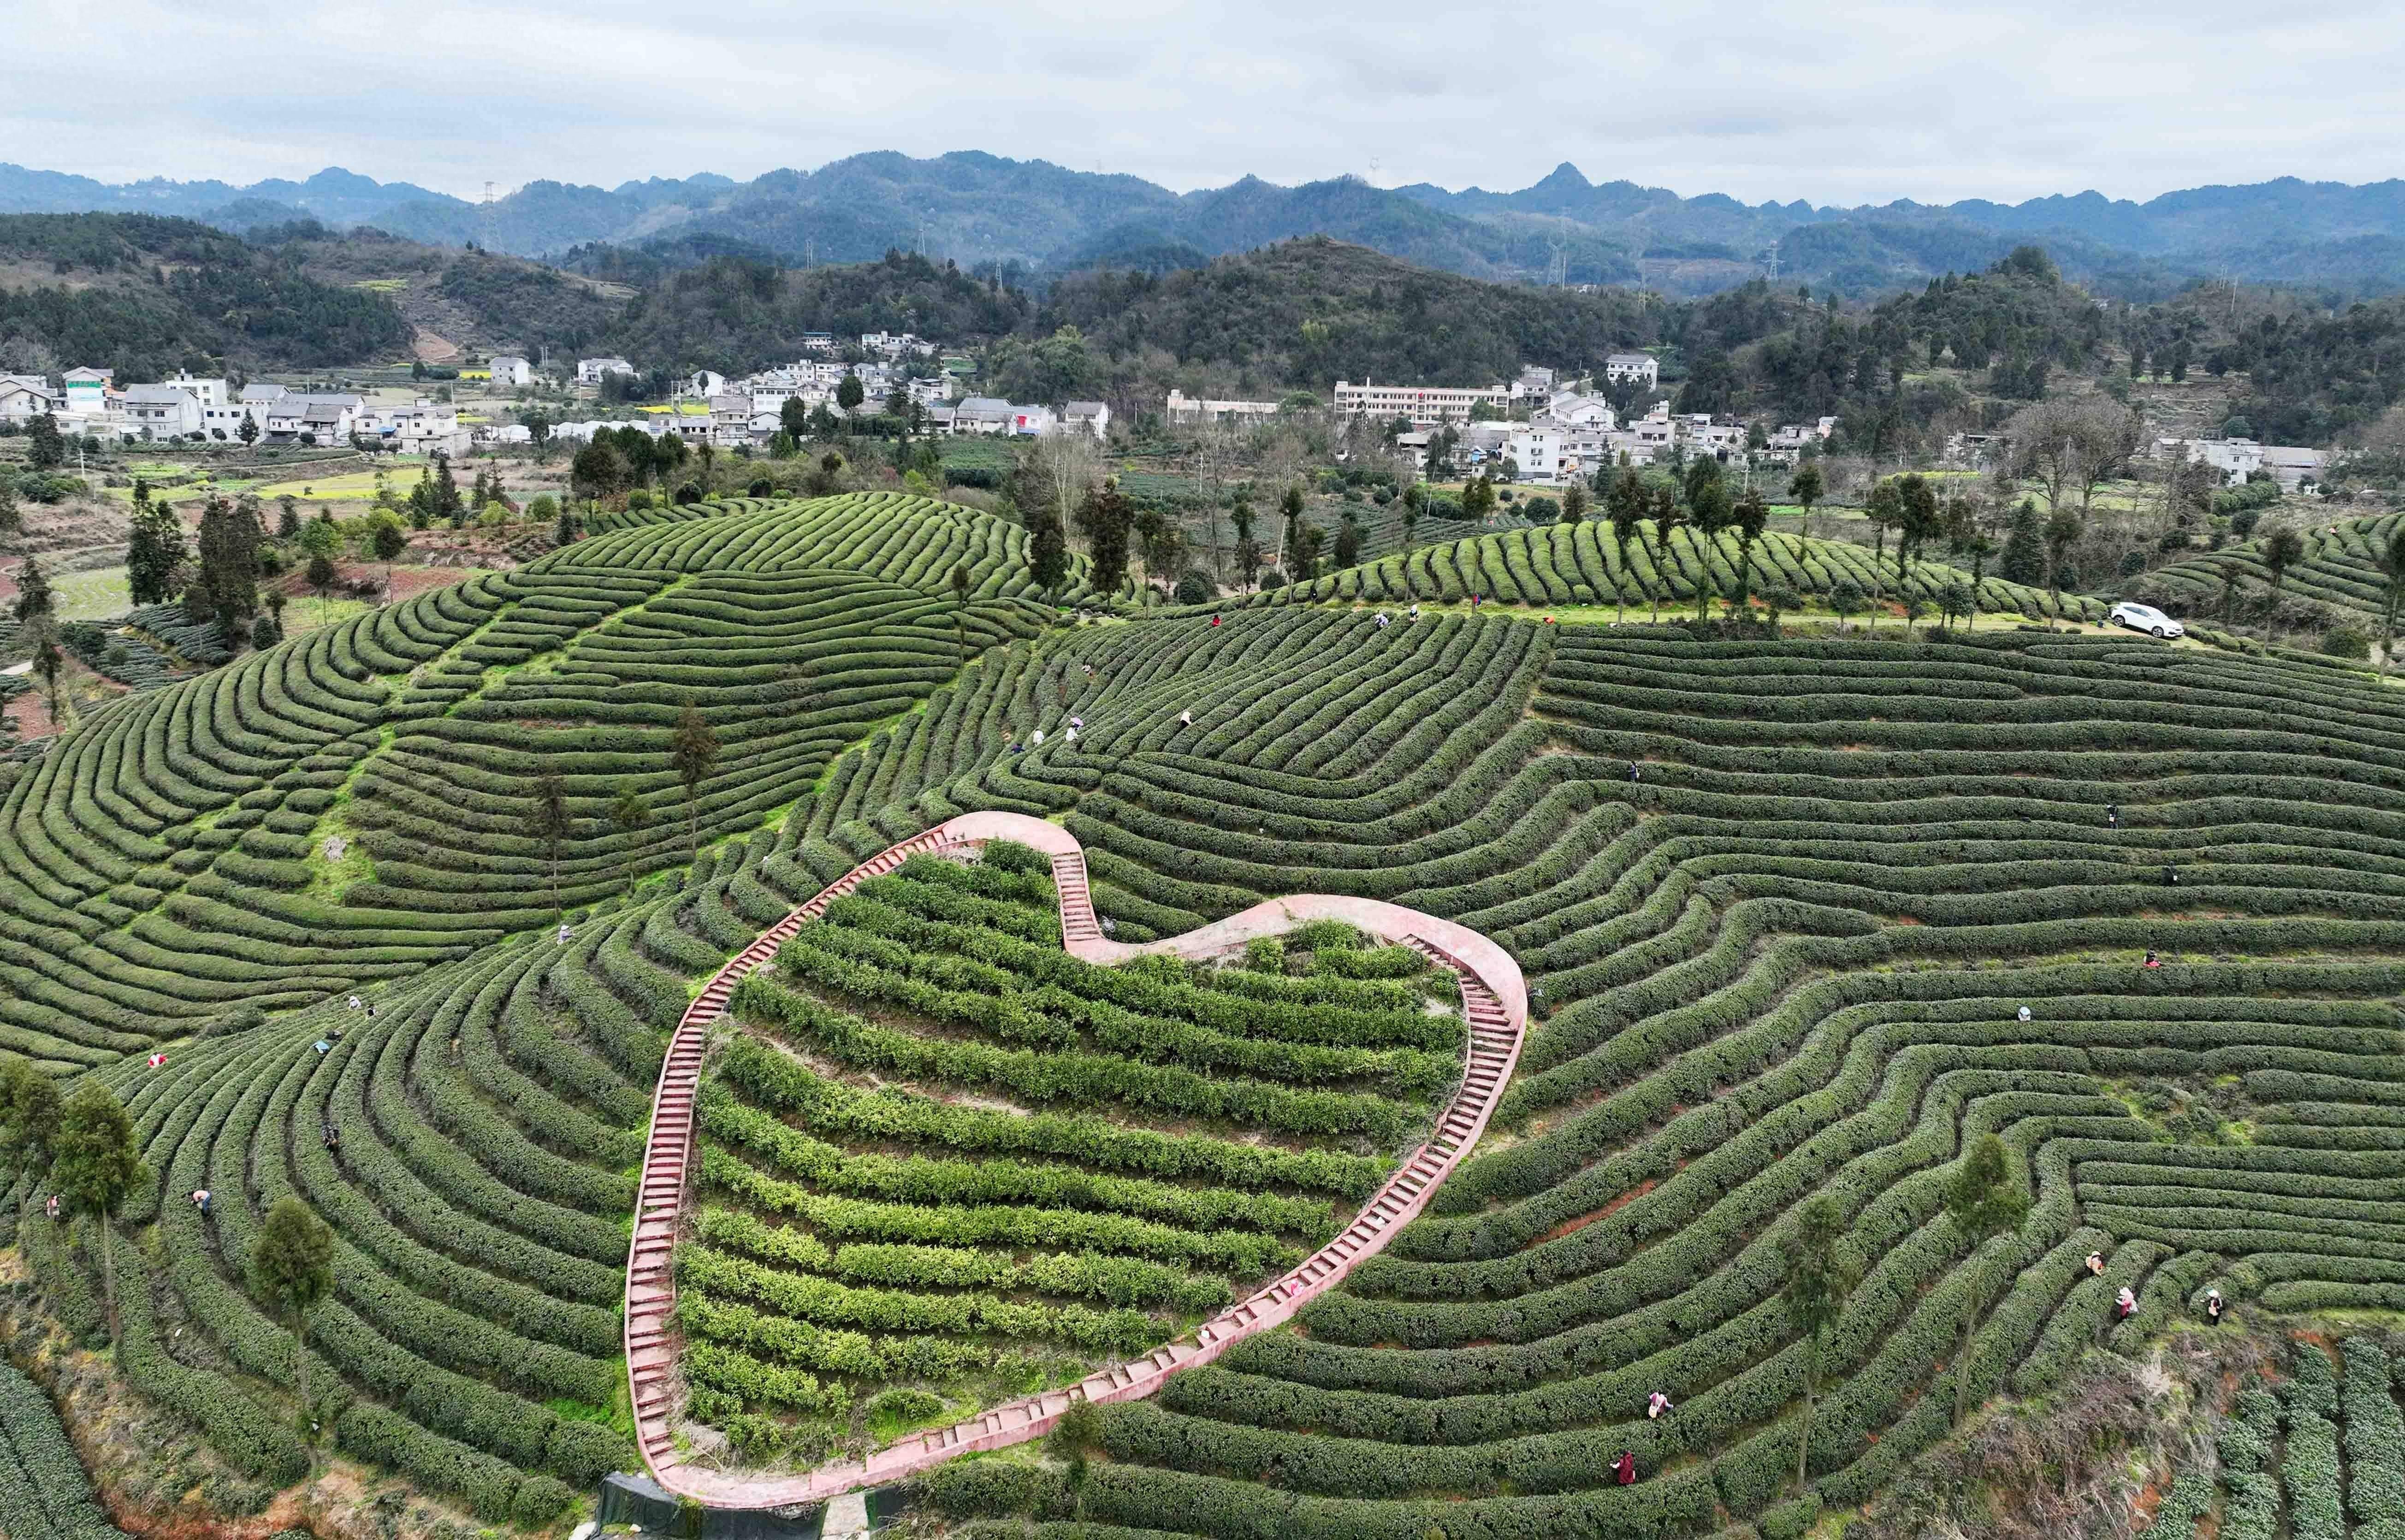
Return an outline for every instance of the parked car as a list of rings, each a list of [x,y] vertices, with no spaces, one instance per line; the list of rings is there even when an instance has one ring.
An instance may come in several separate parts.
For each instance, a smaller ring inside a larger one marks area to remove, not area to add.
[[[2107,617],[2110,623],[2131,629],[2147,633],[2158,638],[2168,639],[2185,636],[2184,626],[2157,609],[2144,604],[2126,601],[2113,606]]]

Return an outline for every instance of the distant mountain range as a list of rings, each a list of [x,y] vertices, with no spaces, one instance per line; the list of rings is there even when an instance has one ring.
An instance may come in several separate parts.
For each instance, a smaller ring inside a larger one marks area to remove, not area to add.
[[[1989,264],[2021,241],[2045,243],[2065,272],[2101,292],[2150,299],[2201,277],[2296,284],[2346,297],[2405,288],[2405,180],[2354,186],[2285,178],[2249,186],[2196,188],[2137,203],[2088,192],[2004,204],[1983,201],[1823,208],[1801,201],[1748,204],[1717,193],[1690,197],[1624,180],[1593,183],[1568,162],[1520,191],[1453,190],[1424,184],[1385,190],[1351,177],[1283,188],[1255,178],[1182,195],[1136,177],[1076,172],[1048,163],[963,151],[924,160],[884,151],[851,157],[809,172],[777,170],[745,183],[710,174],[600,188],[539,180],[486,205],[331,168],[300,182],[146,181],[119,185],[0,163],[0,213],[132,211],[187,216],[238,231],[308,217],[339,228],[368,224],[414,240],[559,259],[584,246],[637,247],[672,265],[715,254],[750,253],[790,265],[872,259],[889,249],[914,249],[969,267],[1020,265],[1035,277],[1101,265],[1169,269],[1301,235],[1327,234],[1428,266],[1488,279],[1647,285],[1676,295],[1714,292],[1765,273],[1855,295],[1887,291]]]

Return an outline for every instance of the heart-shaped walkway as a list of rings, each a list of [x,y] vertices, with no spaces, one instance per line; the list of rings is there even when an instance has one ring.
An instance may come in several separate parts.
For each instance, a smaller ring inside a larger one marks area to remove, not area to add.
[[[1526,1021],[1526,994],[1521,971],[1500,946],[1468,927],[1381,901],[1332,895],[1299,895],[1270,901],[1183,935],[1136,945],[1105,938],[1091,908],[1083,847],[1064,828],[1023,815],[981,811],[949,819],[858,866],[771,928],[717,973],[685,1013],[672,1037],[655,1095],[626,1275],[625,1337],[640,1449],[654,1478],[668,1491],[718,1508],[758,1509],[817,1502],[853,1489],[903,1479],[955,1456],[1041,1437],[1076,1403],[1142,1399],[1179,1369],[1207,1364],[1239,1341],[1285,1323],[1409,1223],[1481,1136],[1520,1053]],[[1454,1099],[1440,1113],[1432,1138],[1402,1162],[1345,1230],[1289,1272],[1174,1342],[1070,1386],[997,1407],[961,1422],[905,1439],[859,1462],[837,1462],[800,1475],[745,1478],[684,1461],[671,1434],[680,1341],[673,1325],[673,1262],[691,1163],[696,1102],[706,1042],[735,987],[834,901],[915,854],[981,846],[995,839],[1030,846],[1051,857],[1065,950],[1082,959],[1105,965],[1157,952],[1201,959],[1313,919],[1337,918],[1384,940],[1412,946],[1458,974],[1469,1036],[1467,1071]]]

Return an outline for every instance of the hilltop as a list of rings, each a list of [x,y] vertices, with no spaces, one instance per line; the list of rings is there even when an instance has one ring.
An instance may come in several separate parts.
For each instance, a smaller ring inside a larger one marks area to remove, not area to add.
[[[264,247],[190,220],[143,215],[0,215],[0,343],[14,354],[0,365],[30,372],[86,365],[113,369],[125,380],[156,379],[188,365],[202,369],[223,359],[252,366],[317,367],[394,356],[405,348],[409,332],[400,315],[378,296],[311,277],[296,255]]]

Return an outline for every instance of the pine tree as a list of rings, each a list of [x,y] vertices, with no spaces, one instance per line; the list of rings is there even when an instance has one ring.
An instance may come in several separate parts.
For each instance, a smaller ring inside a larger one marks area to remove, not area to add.
[[[1826,484],[1818,462],[1807,460],[1801,465],[1791,478],[1788,491],[1801,505],[1803,532],[1807,539],[1811,538],[1811,521],[1814,505],[1825,495]]]
[[[185,595],[187,608],[197,621],[214,621],[231,646],[239,637],[238,626],[257,612],[258,550],[261,535],[255,511],[246,503],[230,505],[221,497],[213,497],[204,513],[199,529],[199,574]]]
[[[12,1054],[0,1060],[0,1157],[6,1158],[5,1171],[21,1182],[28,1208],[39,1183],[49,1169],[63,1109],[56,1081],[34,1069],[30,1059]]]
[[[29,556],[20,565],[16,577],[19,591],[12,606],[14,618],[26,637],[37,642],[49,636],[54,621],[55,602],[52,587],[36,558]]]
[[[2045,583],[2046,561],[2041,521],[2034,499],[2025,498],[2014,510],[1998,572],[2001,580],[2034,588]]]
[[[54,470],[63,465],[65,458],[65,445],[53,416],[46,413],[33,418],[27,427],[30,441],[27,461],[30,468],[38,471]]]
[[[448,521],[456,527],[460,524],[465,506],[453,478],[449,455],[439,452],[433,457],[433,479],[429,513],[431,518]]]
[[[1076,512],[1076,522],[1088,539],[1092,587],[1104,597],[1114,596],[1126,579],[1130,553],[1130,534],[1134,521],[1134,506],[1118,491],[1115,478],[1088,492]]]
[[[611,805],[610,815],[612,825],[623,839],[627,842],[626,877],[630,888],[634,879],[633,862],[636,850],[631,841],[651,821],[651,807],[632,786],[623,786]]]
[[[33,664],[35,674],[42,682],[49,709],[54,726],[62,730],[67,725],[66,711],[62,684],[66,661],[64,652],[54,641],[45,638],[36,643]]]
[[[1041,592],[1049,596],[1060,588],[1068,575],[1070,565],[1066,536],[1056,512],[1047,506],[1029,511],[1028,552],[1031,575]]]
[[[1332,558],[1335,567],[1341,569],[1356,567],[1359,562],[1362,536],[1357,514],[1349,507],[1342,511],[1340,525],[1333,540]]]
[[[162,501],[153,502],[147,482],[136,481],[128,554],[129,589],[135,606],[165,604],[176,590],[178,571],[191,554],[184,527],[171,507]]]

